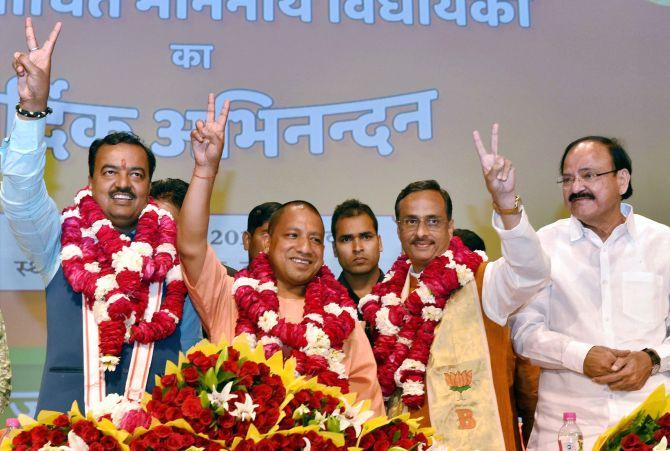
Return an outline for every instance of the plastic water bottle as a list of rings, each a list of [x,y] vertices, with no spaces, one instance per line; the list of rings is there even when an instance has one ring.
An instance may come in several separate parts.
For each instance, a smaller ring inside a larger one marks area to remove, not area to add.
[[[16,418],[7,418],[6,421],[6,428],[0,440],[0,443],[6,439],[10,434],[12,431],[21,427],[20,424],[19,420]]]
[[[559,451],[583,451],[583,435],[576,423],[576,412],[564,412],[563,417],[564,423],[558,433],[558,447]]]

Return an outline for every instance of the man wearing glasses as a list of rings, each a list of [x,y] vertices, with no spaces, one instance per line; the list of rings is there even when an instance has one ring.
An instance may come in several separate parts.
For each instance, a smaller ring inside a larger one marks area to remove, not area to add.
[[[552,281],[525,309],[510,319],[515,349],[542,367],[535,423],[528,449],[545,450],[556,446],[556,434],[562,423],[562,411],[577,412],[577,422],[584,435],[584,449],[590,449],[599,435],[631,411],[661,383],[670,386],[670,344],[667,331],[670,288],[670,228],[634,213],[631,206],[621,202],[632,195],[631,175],[632,169],[631,159],[616,140],[598,136],[588,136],[568,144],[561,160],[558,183],[571,216],[541,229],[538,233],[545,251],[551,257]]]
[[[529,223],[515,190],[515,172],[510,161],[497,154],[498,126],[494,125],[491,143],[492,153],[487,152],[475,131],[475,140],[487,187],[492,196],[495,212],[493,223],[501,238],[504,257],[487,265],[481,255],[470,251],[457,238],[451,239],[454,227],[451,197],[435,180],[412,182],[399,193],[395,205],[398,233],[405,255],[398,259],[382,282],[375,286],[372,293],[360,300],[359,307],[365,319],[374,330],[374,351],[378,366],[378,377],[387,402],[389,416],[409,411],[413,417],[423,417],[422,424],[434,426],[439,443],[449,449],[516,449],[515,422],[511,407],[507,368],[491,368],[489,348],[483,322],[483,313],[498,324],[505,325],[508,317],[548,283],[550,275],[549,259],[543,253],[538,237]],[[504,351],[491,348],[491,353]]]

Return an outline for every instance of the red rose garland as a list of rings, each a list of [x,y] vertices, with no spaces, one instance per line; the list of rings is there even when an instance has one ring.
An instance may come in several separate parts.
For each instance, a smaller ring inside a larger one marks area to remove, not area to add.
[[[400,300],[410,266],[410,262],[405,255],[399,257],[383,281],[376,285],[371,293],[360,300],[359,308],[367,322],[375,327],[376,333],[373,350],[378,366],[378,377],[384,396],[390,396],[396,388],[402,389],[402,400],[409,407],[416,408],[421,406],[425,399],[425,373],[431,346],[434,339],[434,332],[442,317],[445,306],[451,295],[474,278],[474,274],[483,260],[482,256],[469,250],[458,237],[451,239],[449,250],[429,263],[419,277],[418,286],[404,301]]]
[[[101,364],[107,370],[113,371],[118,363],[123,344],[136,342],[145,343],[157,341],[169,336],[175,331],[177,323],[181,320],[186,289],[181,277],[181,271],[175,247],[176,241],[176,224],[167,211],[158,208],[153,200],[146,206],[139,217],[134,241],[114,228],[92,196],[91,190],[87,186],[76,195],[74,204],[64,209],[62,214],[61,257],[64,275],[74,290],[85,295],[88,308],[92,309],[99,329]],[[167,289],[160,308],[147,323],[143,318],[148,302],[149,285],[153,282],[167,282]]]
[[[303,320],[297,324],[292,324],[279,317],[279,300],[277,296],[276,280],[267,255],[261,252],[253,261],[250,267],[237,273],[233,289],[239,315],[236,327],[236,335],[246,333],[262,342],[267,357],[282,350],[283,345],[291,347],[291,356],[297,359],[297,371],[301,374],[309,376],[317,376],[320,383],[341,387],[345,393],[349,390],[343,362],[344,356],[342,349],[344,340],[349,337],[356,324],[357,318],[354,302],[350,299],[346,290],[334,277],[330,270],[324,264],[306,288]]]

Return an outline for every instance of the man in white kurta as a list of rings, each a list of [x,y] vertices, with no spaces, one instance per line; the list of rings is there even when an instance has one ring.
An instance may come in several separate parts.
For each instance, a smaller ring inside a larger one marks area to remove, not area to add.
[[[670,282],[670,228],[634,213],[632,207],[620,201],[630,195],[630,159],[615,141],[599,137],[589,137],[569,144],[563,159],[561,179],[565,200],[573,215],[543,228],[538,233],[544,249],[551,259],[552,281],[530,305],[511,319],[515,349],[542,367],[535,423],[528,450],[554,449],[563,411],[574,411],[585,439],[584,449],[591,449],[598,436],[637,406],[662,382],[670,389],[670,344],[667,331]],[[655,354],[660,358],[660,366],[654,366]]]

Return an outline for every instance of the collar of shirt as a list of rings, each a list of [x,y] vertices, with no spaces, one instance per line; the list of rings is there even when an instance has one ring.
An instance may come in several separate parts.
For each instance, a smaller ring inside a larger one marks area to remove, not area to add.
[[[344,275],[344,271],[342,271],[338,278],[338,280],[347,290],[351,299],[357,304],[359,303],[360,297],[356,295],[355,291],[352,289]],[[378,283],[384,280],[384,272],[380,268],[376,268],[379,270],[379,276],[377,282]]]
[[[636,231],[633,208],[630,204],[625,203],[621,203],[620,209],[625,218],[624,223],[616,227],[612,233],[615,238],[619,235],[628,232],[632,239],[636,240]],[[574,242],[584,237],[587,229],[580,220],[573,216],[570,216],[570,241]]]

